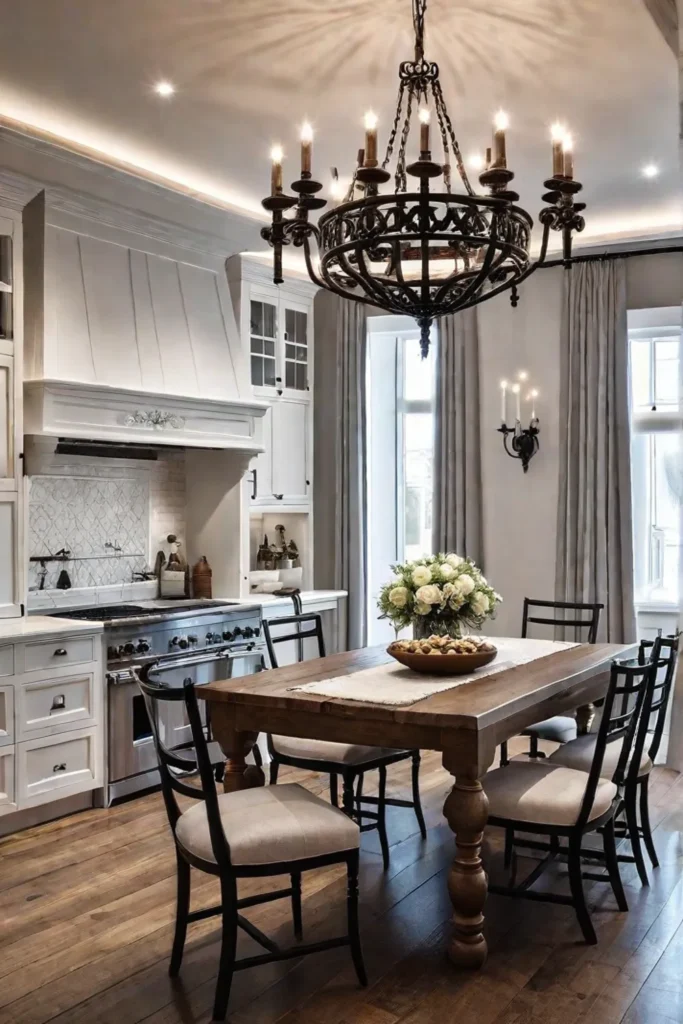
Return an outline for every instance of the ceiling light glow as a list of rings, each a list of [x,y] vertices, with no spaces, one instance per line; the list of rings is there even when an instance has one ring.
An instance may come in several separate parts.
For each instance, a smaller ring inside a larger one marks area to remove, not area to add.
[[[649,163],[642,168],[642,173],[644,177],[651,179],[656,177],[659,173],[659,169],[657,165],[653,163]]]
[[[167,98],[173,95],[176,90],[171,82],[163,80],[155,84],[154,89],[155,93],[161,97]]]

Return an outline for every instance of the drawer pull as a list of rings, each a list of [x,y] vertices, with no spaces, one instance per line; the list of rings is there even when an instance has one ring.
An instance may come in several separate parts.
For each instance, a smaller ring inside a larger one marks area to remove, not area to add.
[[[54,656],[66,656],[68,652],[65,648],[59,648],[54,651]]]
[[[53,773],[62,772],[62,771],[66,771],[66,767],[67,767],[65,762],[61,763],[53,766]]]
[[[66,702],[65,695],[61,694],[57,695],[53,698],[52,704],[50,709],[50,713],[54,712],[52,711],[64,710],[66,706]]]

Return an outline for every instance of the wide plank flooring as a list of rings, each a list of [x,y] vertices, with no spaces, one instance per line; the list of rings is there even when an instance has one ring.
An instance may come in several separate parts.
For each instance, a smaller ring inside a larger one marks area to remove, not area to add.
[[[363,942],[370,983],[365,991],[358,988],[346,949],[239,973],[234,982],[228,1020],[242,1024],[444,1024],[683,1024],[683,778],[657,767],[652,782],[652,811],[661,866],[643,890],[631,865],[622,867],[631,912],[617,913],[609,885],[587,883],[600,944],[584,946],[570,908],[490,898],[486,910],[491,956],[484,970],[477,974],[455,972],[443,954],[451,914],[444,881],[453,851],[452,837],[440,813],[450,782],[436,754],[424,754],[421,785],[429,835],[422,842],[411,810],[395,809],[390,813],[391,867],[384,875],[375,834],[364,835],[361,878]],[[219,948],[217,919],[191,925],[180,980],[172,983],[167,974],[174,916],[175,856],[160,795],[156,793],[105,810],[94,810],[0,840],[0,1021],[15,1024],[206,1024],[210,1019]],[[336,867],[304,875],[304,930],[309,942],[344,929],[344,870]],[[249,910],[252,921],[284,944],[292,940],[287,900]],[[193,872],[193,908],[218,902],[216,881]],[[494,876],[502,868],[501,836],[491,829],[486,841],[487,867]],[[281,781],[300,781],[315,792],[326,793],[326,779],[285,769]],[[395,795],[409,795],[408,766],[390,768],[390,788]],[[567,884],[561,865],[543,884],[563,889]],[[280,884],[258,880],[242,885],[244,895]],[[239,955],[251,955],[259,948],[241,934]]]

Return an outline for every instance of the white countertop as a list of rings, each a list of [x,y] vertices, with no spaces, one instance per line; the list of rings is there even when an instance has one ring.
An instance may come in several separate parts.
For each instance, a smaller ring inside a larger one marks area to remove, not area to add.
[[[8,619],[0,620],[0,641],[21,641],[43,635],[60,635],[86,632],[92,634],[97,634],[103,631],[103,623],[82,620],[64,619],[38,615],[31,615],[23,618]]]
[[[328,602],[332,604],[342,598],[347,598],[347,592],[342,590],[313,590],[300,592],[300,596],[303,605],[317,604]],[[259,605],[263,608],[274,606],[292,609],[292,600],[290,596],[280,596],[276,594],[252,593],[247,597],[243,599],[246,603]]]

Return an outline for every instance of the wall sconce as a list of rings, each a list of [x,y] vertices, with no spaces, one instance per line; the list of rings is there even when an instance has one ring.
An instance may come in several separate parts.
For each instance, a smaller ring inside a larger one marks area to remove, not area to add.
[[[506,453],[510,456],[521,460],[524,473],[528,471],[529,463],[540,447],[539,439],[540,425],[536,412],[537,389],[531,388],[524,401],[530,405],[528,428],[523,428],[521,424],[522,412],[521,394],[522,386],[528,383],[528,372],[520,371],[517,375],[517,380],[511,385],[505,380],[501,381],[501,426],[497,429],[503,436],[503,442]],[[508,391],[511,393],[515,407],[514,426],[507,426],[507,405]]]

